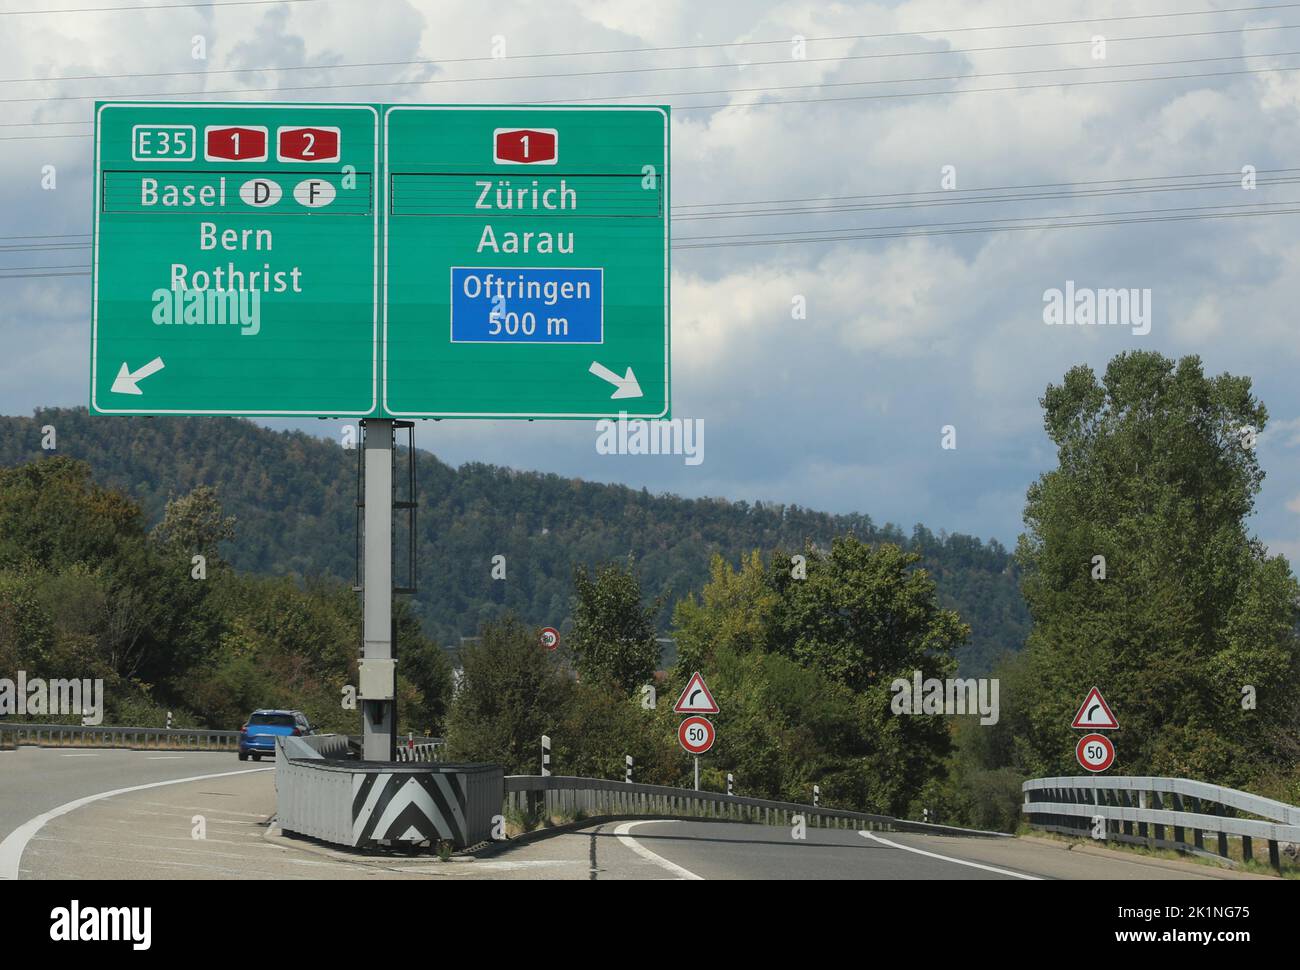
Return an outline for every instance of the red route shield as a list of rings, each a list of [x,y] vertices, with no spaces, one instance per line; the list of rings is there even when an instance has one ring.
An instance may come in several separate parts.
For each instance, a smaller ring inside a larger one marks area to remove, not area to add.
[[[205,129],[205,160],[246,161],[265,161],[267,157],[267,131],[265,127],[253,126],[210,126]]]
[[[337,162],[340,155],[340,134],[338,128],[328,127],[280,127],[277,133],[278,159],[282,161],[327,162]]]
[[[553,129],[499,129],[494,132],[494,161],[499,164],[554,164],[558,157],[558,133]]]

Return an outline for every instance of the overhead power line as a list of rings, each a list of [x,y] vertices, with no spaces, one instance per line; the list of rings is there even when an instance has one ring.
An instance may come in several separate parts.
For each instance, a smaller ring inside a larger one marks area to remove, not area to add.
[[[927,37],[932,35],[1079,25],[1248,13],[1297,8],[1300,3],[1280,3],[1128,15],[987,25],[927,28],[923,30],[804,37],[806,41],[869,40],[908,37]],[[267,5],[277,3],[313,3],[321,0],[210,0],[206,2],[136,5],[112,7],[66,8],[36,10],[0,11],[0,15],[12,16],[85,12],[123,12],[137,10],[183,9]],[[635,53],[650,53],[725,48],[729,47],[789,44],[792,40],[788,36],[777,39],[721,42],[702,44],[625,48],[579,51],[561,51],[511,55],[515,58],[564,57]],[[443,60],[482,61],[498,59],[491,56]]]
[[[1199,72],[1131,78],[1113,78],[1073,81],[1051,81],[1042,83],[973,88],[836,97],[787,99],[766,101],[730,102],[699,105],[673,105],[673,111],[680,112],[734,108],[752,108],[799,104],[886,100],[928,97],[949,97],[968,94],[1015,92],[1051,88],[1066,88],[1099,85],[1213,78],[1299,71],[1300,66],[1290,66],[1211,72]],[[767,88],[649,94],[634,94],[585,98],[562,98],[523,100],[515,103],[523,105],[542,105],[675,97],[731,92],[748,93],[850,85],[917,82],[935,80],[930,77],[856,82],[832,82],[814,85],[776,86]],[[82,138],[90,137],[90,133],[0,136],[0,141]],[[1225,58],[1208,58],[1166,63],[1187,63],[1216,60],[1267,57],[1294,56],[1300,52],[1280,52],[1260,55],[1235,55]],[[1105,68],[1153,66],[1149,65],[1100,65],[1090,68],[1057,68],[1015,73],[1046,73]],[[40,127],[52,124],[68,124],[72,122],[27,122],[15,126]],[[1008,76],[1006,72],[968,75],[961,79]],[[308,90],[308,88],[286,88],[281,90]],[[354,85],[340,85],[320,87],[350,87]]]
[[[676,65],[575,72],[554,72],[518,75],[494,75],[466,78],[438,78],[408,83],[464,83],[511,80],[530,80],[722,69],[748,67],[973,54],[1092,45],[1092,38],[935,50],[883,52],[804,58],[787,57],[773,60]],[[0,79],[0,84],[25,83],[44,83],[86,80],[127,80],[301,71],[333,71],[342,69],[405,66],[436,66],[456,62],[434,59],[258,67],[191,71]],[[1293,29],[1300,25],[1285,24],[1107,38],[1107,44],[1231,35]],[[85,100],[75,95],[48,100]],[[146,97],[154,95],[117,95],[121,97]],[[514,58],[494,59],[499,63]]]
[[[1067,88],[1100,85],[1175,80],[1191,80],[1208,78],[1294,72],[1300,67],[1278,67],[1215,72],[1203,72],[1145,77],[1052,82],[1048,83],[948,90],[822,98],[788,99],[777,101],[732,102],[700,105],[672,106],[675,112],[683,112],[732,108],[756,108],[815,103],[832,103],[860,101],[893,100],[907,98],[934,97],[1033,90],[1049,88]],[[545,104],[554,102],[531,102]]]
[[[1240,173],[1228,173],[1223,181],[1181,182],[1153,185],[1129,185],[1091,189],[1086,186],[1105,182],[1061,183],[1057,185],[1074,186],[1073,190],[1044,193],[1038,192],[967,196],[954,198],[931,198],[812,207],[779,207],[678,214],[680,208],[692,209],[696,206],[674,207],[673,222],[710,221],[731,221],[775,216],[788,217],[799,215],[831,215],[969,205],[983,205],[1001,202],[1012,204],[1041,201],[1072,201],[1146,194],[1221,189],[1240,191]],[[89,249],[91,245],[90,233],[58,236],[21,237],[0,237],[0,252],[31,253],[59,250]],[[1300,184],[1300,175],[1268,179],[1269,174],[1300,173],[1300,168],[1256,171],[1257,188]],[[733,206],[776,205],[772,202],[709,203],[716,206]],[[861,196],[833,196],[823,200],[830,202],[866,198]],[[57,242],[17,243],[11,241],[20,239],[61,240]],[[958,195],[956,190],[926,193],[941,196]],[[828,233],[848,231],[840,228],[815,231]],[[1158,179],[1187,179],[1189,176],[1166,176]],[[1072,218],[1076,216],[1069,215],[1026,218]],[[718,236],[685,238],[729,238],[731,233]],[[964,190],[968,193],[994,190]],[[797,234],[787,230],[777,234]],[[900,197],[918,193],[900,193]]]
[[[672,206],[674,221],[688,221],[715,216],[743,218],[769,214],[836,214],[843,211],[880,211],[942,202],[953,205],[983,204],[989,201],[1019,202],[1058,199],[1088,198],[1185,190],[1198,191],[1213,188],[1239,188],[1242,172],[1220,172],[1085,180],[1062,182],[983,186],[966,189],[945,189],[866,194],[853,194],[761,200],[750,199],[702,203],[679,203]],[[4,250],[20,251],[44,248],[51,239],[73,248],[90,248],[91,232],[75,233],[0,236],[0,244],[30,239],[41,241],[32,245],[0,246]],[[1300,182],[1300,167],[1255,170],[1256,184],[1263,187]],[[860,209],[846,205],[821,208],[783,208],[811,203],[853,203],[871,199]],[[783,207],[743,210],[754,206]],[[745,211],[718,212],[729,207]],[[1045,189],[1061,190],[1044,194]]]
[[[1229,218],[1300,213],[1300,199],[1272,203],[1255,203],[1238,206],[1203,206],[1140,210],[1122,210],[1109,212],[937,223],[904,224],[874,227],[860,227],[829,230],[787,231],[783,233],[743,233],[714,236],[680,237],[673,242],[673,249],[695,249],[897,238],[905,236],[957,235],[975,232],[1023,231],[1038,229],[1074,228],[1140,223],[1155,223],[1196,219]]]
[[[1235,207],[1207,206],[1149,210],[1131,210],[1026,219],[974,220],[961,222],[905,224],[891,226],[833,230],[837,235],[784,234],[743,234],[714,237],[684,237],[672,242],[673,250],[717,249],[760,246],[890,239],[909,237],[943,236],[1103,227],[1121,225],[1259,217],[1300,214],[1300,200],[1288,200],[1283,202],[1253,204]],[[90,266],[72,264],[0,270],[0,279],[25,279],[90,275]]]
[[[316,3],[322,0],[207,0],[207,2],[135,5],[123,6],[15,10],[11,11],[0,11],[0,16],[18,16],[50,14],[147,11],[174,9],[216,8],[247,6],[260,6],[284,3]]]

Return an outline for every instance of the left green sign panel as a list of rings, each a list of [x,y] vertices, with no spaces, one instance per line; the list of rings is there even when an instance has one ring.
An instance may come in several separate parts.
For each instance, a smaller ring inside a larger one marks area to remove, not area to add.
[[[103,414],[179,414],[365,416],[378,414],[379,217],[375,201],[380,169],[379,111],[370,105],[129,103],[97,104],[91,384],[91,410]]]

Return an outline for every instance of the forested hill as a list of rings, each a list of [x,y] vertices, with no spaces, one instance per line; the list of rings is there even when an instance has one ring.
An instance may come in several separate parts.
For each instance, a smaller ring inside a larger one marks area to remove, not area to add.
[[[974,631],[961,663],[964,674],[986,673],[1001,652],[1021,648],[1029,624],[1011,557],[1001,545],[961,535],[936,535],[918,525],[910,536],[893,526],[876,527],[866,515],[833,516],[793,506],[685,498],[475,463],[454,469],[427,452],[417,451],[419,487],[418,544],[420,591],[412,601],[430,633],[446,644],[476,632],[480,621],[512,608],[530,623],[562,627],[568,617],[573,566],[635,556],[646,596],[665,596],[660,622],[666,630],[673,602],[705,584],[713,551],[735,563],[741,554],[752,549],[799,551],[807,540],[828,547],[832,536],[850,531],[867,541],[890,541],[918,551],[936,579],[943,603],[958,610]],[[88,461],[96,481],[130,493],[156,522],[168,500],[203,484],[215,486],[226,511],[238,518],[237,535],[226,556],[239,569],[262,573],[332,576],[353,581],[357,452],[300,432],[273,432],[246,420],[219,418],[91,418],[83,408],[36,411],[34,418],[0,417],[0,465],[12,466],[50,454],[41,448],[41,426],[55,427],[56,454]],[[491,579],[492,556],[506,556],[506,581]]]

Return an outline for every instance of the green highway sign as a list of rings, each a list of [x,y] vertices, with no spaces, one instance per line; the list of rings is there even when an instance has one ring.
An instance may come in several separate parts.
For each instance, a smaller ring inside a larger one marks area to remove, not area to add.
[[[91,388],[91,411],[104,414],[180,414],[378,416],[379,213],[375,200],[380,169],[379,108],[371,105],[172,103],[111,102],[96,105]]]
[[[170,103],[110,102],[96,108],[96,168],[90,409],[102,414],[214,414],[284,416],[576,418],[669,417],[669,119],[666,107],[575,107]]]
[[[610,416],[669,417],[669,118],[665,107],[389,106],[385,106],[383,384],[383,413],[396,417],[596,418]]]

